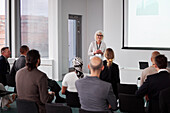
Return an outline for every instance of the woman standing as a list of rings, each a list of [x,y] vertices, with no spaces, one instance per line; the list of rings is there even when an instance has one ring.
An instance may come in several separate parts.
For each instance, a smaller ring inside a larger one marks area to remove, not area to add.
[[[100,79],[105,81],[111,83],[112,85],[113,90],[116,97],[118,100],[118,97],[117,84],[120,83],[119,70],[119,68],[117,64],[113,63],[114,55],[114,53],[112,49],[111,48],[107,48],[104,55],[106,58],[107,59],[103,61],[104,69],[101,73],[100,75]]]
[[[99,31],[96,31],[95,36],[94,34],[95,41],[91,42],[91,43],[88,50],[88,55],[90,56],[90,60],[93,56],[99,56],[97,57],[103,58],[103,54],[104,54],[106,47],[106,45],[103,41],[103,36],[104,38],[103,33],[101,30],[97,30]]]

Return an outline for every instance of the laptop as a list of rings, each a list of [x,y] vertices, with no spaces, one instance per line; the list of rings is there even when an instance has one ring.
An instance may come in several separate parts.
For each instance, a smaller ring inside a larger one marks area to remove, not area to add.
[[[140,69],[144,69],[148,67],[149,67],[149,66],[148,62],[139,62],[139,67]]]

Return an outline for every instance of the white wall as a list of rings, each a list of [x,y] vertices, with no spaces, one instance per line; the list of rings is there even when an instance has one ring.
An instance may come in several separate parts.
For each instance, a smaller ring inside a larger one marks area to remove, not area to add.
[[[119,64],[120,67],[128,68],[129,67],[139,68],[138,63],[141,59],[142,60],[150,61],[150,57],[153,50],[131,50],[121,49],[122,47],[122,28],[123,28],[122,24],[122,20],[123,12],[122,14],[123,6],[122,0],[104,0],[104,26],[105,40],[107,47],[109,47],[113,48],[114,51],[116,56],[115,57],[115,62]],[[169,60],[170,56],[170,52],[166,51],[160,50],[160,53],[165,54],[168,58]],[[125,76],[129,76],[129,79],[131,79],[131,77],[127,72]],[[128,77],[127,80],[128,82]]]
[[[94,41],[94,35],[97,30],[103,30],[103,0],[87,0],[87,39],[86,37],[87,41],[87,44],[85,48],[86,58],[84,61],[84,70],[86,73],[89,72],[87,66],[89,62],[89,56],[87,55],[89,46],[92,41]]]
[[[58,22],[62,24],[58,26],[61,33],[62,41],[62,58],[60,59],[62,62],[61,67],[62,65],[62,74],[64,74],[68,72],[69,61],[68,58],[68,16],[69,14],[82,15],[82,58],[84,63],[83,70],[84,72],[88,72],[87,63],[88,65],[89,59],[87,53],[90,42],[94,40],[94,32],[99,29],[103,29],[103,0],[61,0],[61,6],[59,6],[59,9],[61,9],[59,16],[60,17],[61,15],[61,19]],[[61,76],[60,79],[61,81]]]
[[[62,74],[68,73],[69,60],[68,56],[69,58],[68,51],[68,16],[69,14],[82,15],[82,43],[83,41],[82,46],[83,51],[85,51],[84,48],[87,42],[86,40],[87,34],[86,36],[87,30],[86,32],[87,28],[87,20],[86,22],[87,14],[87,0],[61,0],[61,19],[60,23],[62,23],[60,27],[61,31],[62,43],[62,59],[60,59],[62,62]],[[85,53],[83,52],[82,56],[84,56]],[[84,60],[84,57],[83,58]]]

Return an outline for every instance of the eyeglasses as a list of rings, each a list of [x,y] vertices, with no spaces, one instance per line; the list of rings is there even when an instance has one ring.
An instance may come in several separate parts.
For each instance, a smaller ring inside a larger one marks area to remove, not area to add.
[[[99,36],[103,37],[103,35],[98,35],[97,33],[97,36]]]

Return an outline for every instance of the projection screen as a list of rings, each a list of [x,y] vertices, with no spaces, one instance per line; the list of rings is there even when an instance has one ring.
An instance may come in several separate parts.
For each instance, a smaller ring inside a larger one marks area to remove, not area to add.
[[[170,0],[123,0],[123,49],[165,49],[170,50]]]

